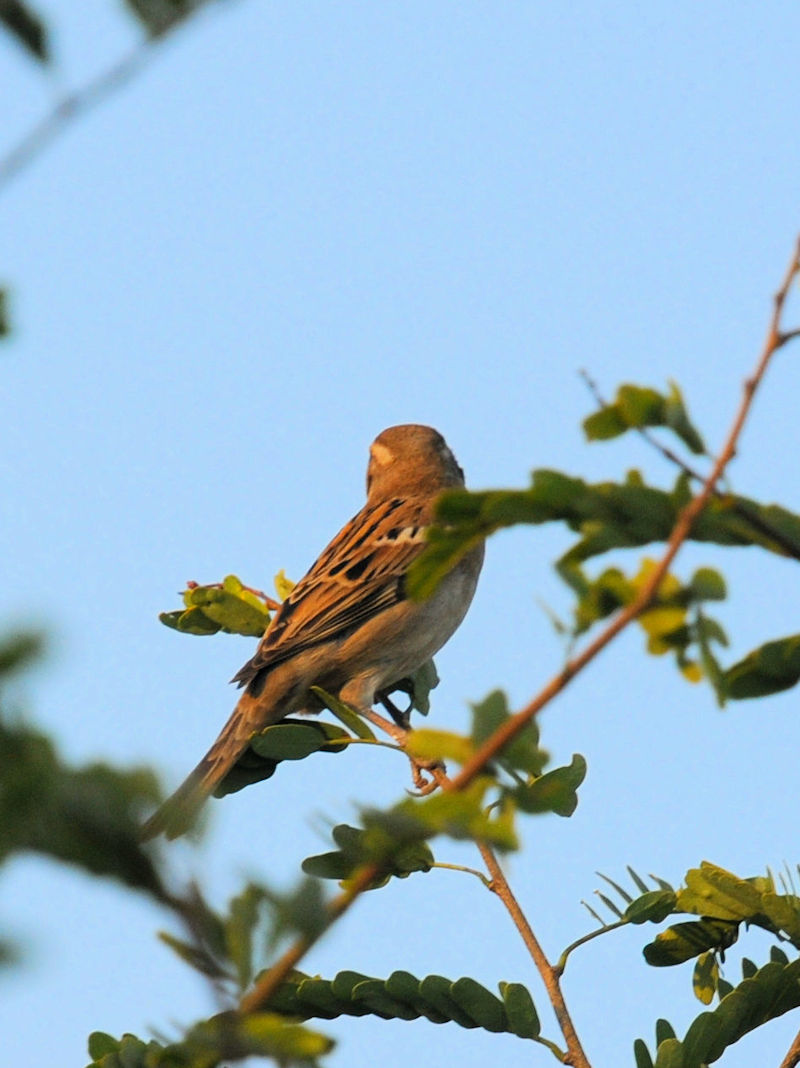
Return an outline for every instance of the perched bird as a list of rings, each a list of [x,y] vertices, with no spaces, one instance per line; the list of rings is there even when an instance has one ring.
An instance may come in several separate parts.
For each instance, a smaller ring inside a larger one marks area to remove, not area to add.
[[[452,570],[428,599],[414,602],[406,598],[405,579],[410,565],[422,552],[437,498],[446,489],[464,486],[463,473],[441,434],[430,427],[408,423],[383,430],[372,444],[367,474],[367,501],[363,508],[343,527],[276,611],[254,655],[233,678],[245,691],[214,744],[180,788],[142,827],[143,840],[163,832],[171,839],[188,830],[198,810],[239,758],[254,733],[294,712],[319,712],[323,706],[309,688],[318,685],[363,713],[370,710],[378,693],[387,692],[422,666],[443,646],[460,624],[472,600],[483,559],[483,544],[473,549]]]

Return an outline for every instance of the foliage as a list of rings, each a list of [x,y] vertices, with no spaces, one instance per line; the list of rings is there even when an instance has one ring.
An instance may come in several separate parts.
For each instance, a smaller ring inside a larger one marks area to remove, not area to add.
[[[566,947],[555,967],[536,949],[494,853],[520,849],[519,825],[529,816],[574,814],[588,765],[581,755],[552,768],[532,709],[514,714],[500,689],[472,705],[471,729],[463,734],[431,728],[410,731],[402,751],[431,773],[431,791],[380,809],[361,807],[357,826],[342,823],[332,828],[332,849],[302,861],[303,876],[290,892],[252,881],[216,910],[194,884],[175,892],[175,879],[161,846],[142,847],[138,830],[144,811],[161,797],[158,783],[148,769],[118,769],[99,763],[72,768],[45,734],[0,712],[0,860],[33,852],[143,893],[167,910],[177,931],[161,932],[161,941],[209,982],[225,1010],[182,1029],[173,1042],[93,1031],[88,1040],[89,1064],[110,1068],[209,1068],[256,1056],[283,1065],[316,1065],[333,1047],[333,1039],[304,1025],[304,1021],[346,1016],[447,1022],[542,1043],[562,1064],[589,1065],[572,1032],[558,982],[574,952],[623,926],[664,925],[641,949],[650,967],[693,965],[692,991],[704,1007],[680,1039],[668,1020],[656,1020],[653,1052],[641,1038],[632,1045],[636,1068],[700,1068],[715,1062],[746,1033],[800,1006],[800,901],[791,872],[743,878],[705,860],[687,872],[679,888],[628,869],[632,890],[605,876],[597,910],[587,906],[600,926]],[[672,556],[631,558],[642,547],[673,542],[699,483],[706,497],[682,536],[703,544],[800,559],[800,514],[718,488],[726,457],[714,464],[676,383],[663,390],[628,382],[582,422],[588,443],[664,431],[681,448],[710,465],[714,477],[700,475],[664,445],[656,445],[680,470],[670,485],[649,485],[638,469],[599,484],[551,468],[536,469],[527,488],[443,494],[426,551],[409,576],[408,594],[423,599],[473,546],[501,529],[518,525],[562,524],[570,540],[555,567],[571,600],[569,621],[554,620],[570,651],[629,613],[643,632],[648,655],[670,655],[687,682],[707,681],[717,702],[754,699],[792,688],[800,682],[800,635],[770,636],[734,664],[723,664],[727,630],[708,612],[727,598],[727,581],[717,568],[701,567],[686,577],[671,569]],[[450,864],[436,857],[452,841],[475,842],[487,871],[461,868],[503,899],[544,981],[568,1049],[545,1036],[528,986],[501,980],[498,997],[469,976],[454,980],[433,974],[421,979],[401,967],[382,979],[343,969],[330,980],[303,974],[294,965],[361,895]],[[389,745],[336,695],[315,687],[315,695],[336,721],[286,719],[259,732],[216,792],[222,796],[270,778],[282,762],[345,754],[352,745]],[[261,636],[292,585],[281,571],[275,579],[276,601],[229,574],[219,583],[187,585],[181,609],[161,613],[161,623],[184,634]],[[205,0],[125,0],[148,49],[205,6]],[[0,24],[38,65],[51,62],[51,32],[31,5],[21,0],[0,0]],[[414,710],[426,714],[437,675],[431,663],[377,699],[400,722]],[[755,926],[795,954],[775,945],[762,966],[743,958],[741,982],[724,978],[725,953]],[[0,644],[0,684],[37,659],[41,637],[20,632]],[[116,83],[107,73],[61,107],[63,122]],[[795,334],[778,330],[783,298],[800,270],[797,254],[777,301],[767,358]],[[0,289],[0,337],[8,333],[7,293]],[[0,939],[0,962],[10,965],[16,947]],[[398,689],[409,697],[409,708],[400,714],[391,699]],[[6,176],[28,156],[24,151],[5,166]],[[764,368],[749,383],[741,416]],[[325,881],[340,883],[339,897],[328,896]],[[571,679],[575,662],[567,662],[560,686]],[[110,72],[125,81],[125,63]],[[737,442],[735,422],[728,459]]]
[[[161,938],[184,962],[212,982],[231,1008],[189,1027],[172,1043],[95,1032],[88,1043],[92,1065],[211,1066],[255,1055],[285,1064],[315,1064],[332,1046],[332,1041],[299,1021],[371,1014],[383,1019],[426,1019],[531,1038],[561,1057],[565,1052],[543,1033],[530,991],[519,982],[499,983],[499,998],[470,978],[417,977],[401,968],[382,980],[344,969],[330,981],[293,971],[271,984],[276,951],[294,939],[310,945],[335,918],[336,902],[322,893],[323,881],[337,880],[347,895],[376,891],[392,880],[422,876],[440,865],[433,847],[438,839],[473,840],[502,852],[519,848],[517,824],[524,816],[551,813],[567,817],[574,813],[587,762],[578,754],[565,766],[551,767],[535,718],[527,720],[474,776],[455,789],[443,766],[468,769],[486,743],[515,724],[506,696],[498,690],[474,705],[468,734],[423,727],[409,733],[407,755],[438,771],[441,789],[429,796],[408,797],[385,810],[361,809],[359,825],[339,824],[332,829],[333,850],[303,860],[304,879],[289,894],[250,882],[218,913],[194,886],[179,896],[165,890],[164,857],[138,845],[137,832],[143,808],[159,799],[155,780],[145,771],[122,772],[100,765],[74,769],[63,764],[51,742],[31,728],[0,722],[0,857],[32,849],[143,891],[170,908],[184,933],[163,932]],[[749,1030],[800,1006],[800,961],[774,946],[771,960],[760,967],[745,960],[742,981],[734,985],[721,974],[726,951],[753,926],[800,951],[800,904],[791,872],[745,879],[705,861],[676,890],[663,879],[646,881],[630,868],[633,892],[608,877],[597,902],[613,916],[608,922],[590,907],[600,927],[564,950],[558,971],[581,945],[625,925],[665,924],[643,947],[644,959],[655,968],[695,962],[691,986],[704,1008],[680,1040],[666,1021],[658,1021],[653,1053],[641,1038],[633,1046],[638,1068],[695,1067],[712,1063]],[[440,511],[448,526],[433,534],[430,554],[417,573],[421,588],[436,580],[446,558],[451,563],[472,540],[510,523],[560,520],[580,538],[557,564],[574,600],[570,625],[558,624],[572,644],[639,598],[658,564],[647,556],[630,572],[615,562],[592,577],[583,566],[595,554],[667,537],[689,492],[685,475],[669,492],[645,486],[639,477],[595,486],[552,472],[536,472],[531,490],[448,495]],[[728,638],[707,607],[726,598],[726,581],[718,571],[704,566],[684,580],[666,571],[638,619],[651,655],[670,653],[688,680],[708,679],[719,701],[758,696],[798,682],[797,638],[767,642],[727,669],[716,659]],[[370,726],[333,694],[315,691],[334,720],[284,720],[257,733],[218,791],[219,796],[269,778],[280,763],[345,753],[351,745],[385,745]],[[231,575],[216,585],[188,584],[182,610],[161,614],[162,623],[183,633],[261,635],[278,603]],[[693,536],[785,554],[787,539],[797,536],[797,518],[779,508],[746,502],[747,520],[740,511],[741,497],[715,503]],[[668,395],[625,386],[600,418],[587,420],[587,433],[600,440],[639,426],[667,426],[695,450],[701,445],[674,386]],[[36,659],[42,643],[35,635],[17,634],[0,646],[0,672],[8,677]],[[410,704],[427,707],[435,673],[426,668],[416,685],[409,679]],[[281,572],[274,581],[279,599],[292,588]],[[234,1011],[255,997],[257,1011]]]

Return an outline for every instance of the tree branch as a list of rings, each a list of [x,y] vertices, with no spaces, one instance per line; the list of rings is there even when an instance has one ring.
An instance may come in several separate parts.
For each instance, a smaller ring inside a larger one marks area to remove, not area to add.
[[[698,493],[680,512],[662,558],[638,594],[581,653],[568,660],[561,672],[551,679],[533,700],[498,729],[474,754],[452,781],[452,789],[464,789],[482,770],[527,724],[539,711],[567,686],[574,676],[590,663],[609,643],[647,608],[656,596],[660,584],[735,453],[742,429],[752,406],[754,396],[774,354],[787,342],[797,336],[798,331],[781,332],[780,320],[791,284],[800,273],[800,238],[798,238],[788,267],[773,302],[773,311],[762,350],[753,373],[744,382],[742,399],[723,447]]]
[[[567,1056],[563,1063],[579,1068],[591,1068],[575,1029],[560,987],[560,971],[551,965],[510,887],[493,851],[486,843],[478,841],[477,845],[492,880],[492,889],[504,904],[526,947],[541,977],[568,1048]]]

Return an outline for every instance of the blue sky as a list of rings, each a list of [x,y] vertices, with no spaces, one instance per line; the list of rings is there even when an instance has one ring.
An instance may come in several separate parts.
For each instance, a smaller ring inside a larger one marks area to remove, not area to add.
[[[800,15],[795,5],[665,4],[297,3],[242,1],[214,6],[167,42],[137,79],[82,119],[0,194],[1,272],[13,291],[14,333],[0,360],[5,626],[41,621],[51,633],[50,658],[17,695],[73,759],[154,764],[174,786],[212,740],[234,700],[227,681],[253,649],[243,638],[184,638],[156,622],[188,579],[214,581],[231,571],[262,589],[280,567],[297,577],[362,501],[367,445],[384,426],[403,421],[431,422],[446,435],[474,487],[523,485],[534,465],[612,479],[634,465],[663,485],[675,474],[638,442],[586,446],[578,422],[592,407],[577,370],[587,368],[608,394],[621,382],[679,383],[712,449],[721,442],[762,341],[772,296],[798,230]],[[796,861],[797,693],[718,712],[706,687],[688,687],[668,661],[643,658],[641,633],[630,631],[544,713],[543,741],[559,761],[583,752],[590,769],[574,819],[529,819],[509,876],[547,949],[554,954],[591,927],[579,904],[597,885],[596,870],[621,877],[626,863],[674,881],[704,857],[746,876]],[[0,882],[1,923],[28,946],[24,966],[1,977],[0,1024],[10,1063],[82,1063],[88,1031],[163,1030],[211,1012],[206,990],[152,935],[168,920],[149,905],[38,859],[16,860]],[[285,768],[270,782],[213,806],[213,827],[203,847],[175,846],[176,870],[198,877],[220,904],[248,876],[290,886],[303,856],[324,850],[324,821],[353,820],[353,802],[391,803],[407,784],[403,762],[361,751]],[[499,905],[469,880],[441,871],[369,895],[305,963],[324,976],[343,966],[382,976],[395,969],[527,982],[545,1007],[532,967]],[[550,565],[568,544],[562,531],[533,527],[493,538],[473,611],[443,654],[432,716],[437,725],[465,728],[469,703],[501,685],[519,707],[558,668],[563,652],[541,603],[565,614],[570,604]],[[661,1014],[680,1028],[697,1013],[688,968],[655,972],[640,959],[647,934],[636,928],[595,942],[572,961],[564,988],[594,1064],[632,1064],[631,1043]],[[0,40],[0,139],[8,147],[68,88],[77,88],[134,45],[136,34],[120,3],[39,3],[56,30],[57,75],[47,79],[10,41]],[[796,509],[798,347],[775,361],[729,474],[738,491]],[[464,1065],[548,1063],[519,1040],[448,1028],[356,1021],[326,1027],[341,1041],[330,1065],[427,1062],[435,1051]],[[732,636],[731,660],[766,638],[796,632],[795,563],[689,546],[676,567],[684,577],[702,562],[725,568],[731,597],[719,614]],[[728,1054],[726,1068],[779,1063],[798,1024],[785,1018]],[[470,851],[441,842],[437,856],[470,862]],[[767,946],[753,936],[744,951],[761,963]]]

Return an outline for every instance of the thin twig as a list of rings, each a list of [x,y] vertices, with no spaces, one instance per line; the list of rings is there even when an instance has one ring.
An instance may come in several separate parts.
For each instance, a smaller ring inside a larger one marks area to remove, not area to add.
[[[554,969],[559,976],[564,972],[569,955],[575,950],[585,944],[604,934],[630,924],[631,920],[621,919],[610,924],[606,924],[600,928],[592,931],[571,943],[564,949]]]
[[[790,558],[800,560],[800,547],[793,541],[725,490],[715,486],[712,491],[715,498],[724,499],[730,511],[744,519],[755,530],[772,541]],[[641,438],[658,451],[666,459],[678,467],[686,475],[698,483],[704,483],[705,476],[690,465],[687,461],[657,438],[646,426],[633,427]],[[581,369],[580,375],[601,410],[608,404],[597,384],[585,369]],[[782,334],[782,345],[799,335],[800,331],[794,331]]]
[[[431,868],[457,871],[473,875],[481,881],[487,889],[492,889],[491,880],[482,872],[476,869],[470,867],[452,863],[440,862],[433,862]]]
[[[78,90],[66,95],[0,159],[0,189],[30,164],[80,116],[99,104],[130,81],[154,56],[157,47],[206,4],[201,2],[145,38],[130,51]]]
[[[80,116],[127,83],[146,63],[152,56],[155,38],[148,38],[81,89],[62,98],[49,113],[31,128],[0,160],[0,187],[4,186],[33,161]]]
[[[572,678],[590,662],[622,631],[648,607],[657,594],[659,586],[733,456],[745,421],[750,411],[755,393],[775,352],[795,336],[799,331],[781,332],[780,319],[791,284],[800,271],[800,241],[799,237],[782,283],[774,298],[773,310],[763,348],[752,375],[744,382],[742,399],[727,438],[710,472],[699,491],[679,513],[665,552],[648,581],[634,598],[581,653],[570,659],[559,674],[553,677],[528,705],[509,719],[481,745],[453,780],[453,789],[463,789],[473,781],[482,770],[530,721],[546,704],[567,687]]]
[[[576,1068],[591,1068],[575,1029],[560,987],[560,973],[550,963],[509,885],[493,851],[486,843],[478,841],[477,845],[492,879],[492,888],[507,909],[543,981],[562,1033],[567,1044],[568,1053],[563,1062]]]
[[[779,1068],[796,1068],[800,1063],[800,1033],[798,1033],[788,1051]]]
[[[704,476],[693,468],[679,455],[663,443],[646,426],[638,426],[633,429],[649,444],[658,451],[669,461],[676,465],[690,477],[699,482],[703,482]],[[603,395],[598,385],[586,369],[580,369],[579,374],[600,409],[608,407],[608,401]]]

